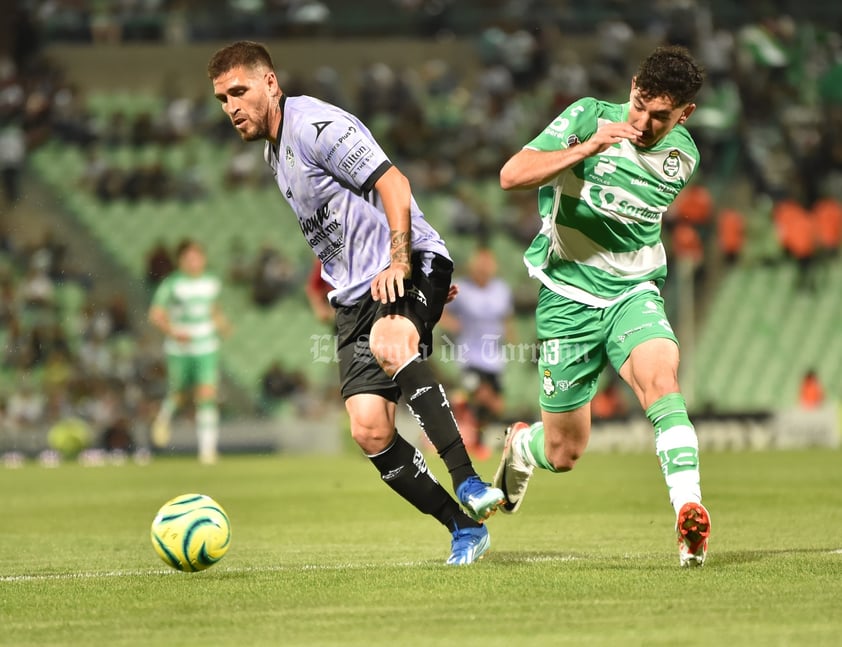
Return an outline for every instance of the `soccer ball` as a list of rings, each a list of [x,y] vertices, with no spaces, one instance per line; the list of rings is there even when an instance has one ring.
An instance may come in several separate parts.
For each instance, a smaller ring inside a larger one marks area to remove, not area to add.
[[[221,560],[229,548],[231,536],[230,522],[223,508],[213,499],[205,495],[192,493],[178,496],[168,501],[160,508],[151,525],[151,541],[156,552],[166,564],[180,571],[194,572],[204,570]]]

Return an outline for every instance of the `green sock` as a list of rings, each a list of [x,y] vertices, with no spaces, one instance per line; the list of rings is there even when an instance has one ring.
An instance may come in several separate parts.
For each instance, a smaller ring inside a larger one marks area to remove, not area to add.
[[[518,450],[526,463],[552,472],[559,472],[550,463],[546,457],[544,446],[544,440],[545,436],[543,422],[535,422],[527,430],[520,433],[517,437]]]
[[[655,430],[655,448],[668,489],[671,503],[677,512],[683,504],[689,501],[701,502],[700,480],[698,450],[698,441],[695,430],[689,419],[684,399],[680,393],[670,393],[659,399],[645,411]]]

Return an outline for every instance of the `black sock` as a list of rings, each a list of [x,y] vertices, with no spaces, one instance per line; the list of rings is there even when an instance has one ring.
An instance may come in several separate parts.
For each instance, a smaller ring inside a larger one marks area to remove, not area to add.
[[[447,467],[453,481],[454,490],[466,479],[476,474],[462,439],[453,413],[443,387],[435,378],[427,362],[418,357],[399,370],[393,378],[400,388],[409,407]]]
[[[458,528],[480,526],[464,513],[458,504],[438,482],[429,471],[423,456],[420,451],[413,446],[397,433],[393,444],[381,453],[368,458],[379,471],[384,482],[402,497],[423,513],[431,515],[448,528],[451,532]]]

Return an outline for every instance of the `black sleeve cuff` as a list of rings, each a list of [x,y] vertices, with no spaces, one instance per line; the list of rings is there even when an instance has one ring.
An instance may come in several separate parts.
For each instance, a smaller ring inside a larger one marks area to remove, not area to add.
[[[386,160],[381,165],[376,168],[361,187],[362,192],[369,192],[374,189],[374,186],[379,179],[384,175],[387,170],[393,166],[390,161]]]

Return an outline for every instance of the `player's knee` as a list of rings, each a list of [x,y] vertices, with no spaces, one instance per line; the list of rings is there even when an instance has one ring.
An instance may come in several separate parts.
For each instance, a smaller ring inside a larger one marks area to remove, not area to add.
[[[351,420],[351,435],[356,444],[368,455],[374,455],[383,451],[388,447],[394,437],[395,432],[394,429],[374,421],[370,421],[357,418]]]
[[[414,327],[410,322],[406,321],[409,326],[409,330],[399,322],[390,320],[379,320],[372,330],[369,342],[370,350],[377,361],[387,374],[392,375],[418,352],[418,342]],[[415,333],[413,342],[413,336],[410,332]]]
[[[554,450],[550,449],[546,451],[547,459],[551,466],[554,472],[568,472],[573,469],[576,463],[581,456],[581,452],[569,448],[561,447]]]
[[[653,402],[668,394],[678,392],[679,388],[677,376],[674,372],[667,371],[663,371],[652,376],[652,378],[642,385],[646,402]]]

